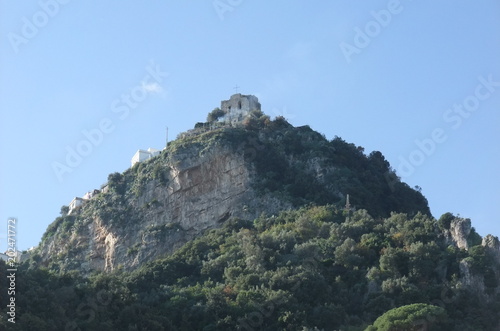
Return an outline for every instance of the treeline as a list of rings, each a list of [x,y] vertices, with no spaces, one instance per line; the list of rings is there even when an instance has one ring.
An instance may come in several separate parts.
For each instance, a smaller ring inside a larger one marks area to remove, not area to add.
[[[429,330],[494,330],[500,320],[500,301],[498,285],[499,262],[473,237],[468,252],[450,245],[443,234],[455,216],[446,213],[439,221],[420,213],[410,217],[405,214],[393,214],[384,219],[374,219],[364,210],[346,211],[331,205],[305,207],[277,215],[263,216],[253,221],[228,220],[221,229],[215,229],[188,243],[172,255],[143,266],[131,273],[118,271],[112,274],[97,273],[89,278],[81,278],[76,272],[60,275],[47,269],[37,268],[29,261],[18,268],[17,318],[15,326],[0,319],[0,329],[25,330],[365,330],[390,330],[397,323],[413,327],[425,325]],[[479,292],[467,285],[460,265],[467,264],[470,275],[484,291]],[[2,295],[2,307],[7,303]]]

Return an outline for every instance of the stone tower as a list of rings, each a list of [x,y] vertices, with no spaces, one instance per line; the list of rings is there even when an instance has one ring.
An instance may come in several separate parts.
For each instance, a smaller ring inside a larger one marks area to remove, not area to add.
[[[229,100],[225,100],[221,101],[221,108],[226,114],[223,119],[226,123],[233,124],[243,121],[249,114],[253,110],[261,110],[261,106],[259,102],[257,97],[253,95],[243,95],[238,93],[231,96]]]

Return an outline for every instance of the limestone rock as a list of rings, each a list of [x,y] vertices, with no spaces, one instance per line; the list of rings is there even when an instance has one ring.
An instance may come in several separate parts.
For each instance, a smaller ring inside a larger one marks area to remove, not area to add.
[[[488,252],[492,255],[497,262],[500,263],[500,242],[498,238],[498,237],[489,234],[482,238],[482,246],[484,246]]]
[[[469,246],[467,240],[468,237],[471,231],[471,223],[470,219],[458,218],[454,218],[451,222],[449,231],[444,235],[447,237],[449,244],[453,244],[459,248],[468,250]]]
[[[236,218],[252,220],[264,212],[277,212],[288,207],[266,196],[257,196],[251,185],[253,170],[250,164],[245,161],[243,153],[238,153],[228,146],[217,145],[204,150],[202,146],[194,144],[186,148],[177,150],[166,157],[161,155],[145,164],[144,174],[149,174],[154,166],[168,170],[166,183],[162,184],[158,179],[145,180],[141,189],[135,195],[127,190],[122,199],[113,195],[113,200],[106,206],[104,198],[109,199],[110,195],[97,197],[89,202],[80,210],[80,214],[70,216],[75,220],[71,231],[64,232],[60,225],[52,238],[42,243],[40,250],[43,265],[48,266],[53,262],[59,264],[59,268],[65,270],[79,270],[86,275],[94,270],[110,272],[120,268],[131,270],[140,265],[171,253],[206,230],[219,227],[230,218]],[[103,216],[102,210],[111,209],[110,216]],[[120,213],[126,216],[119,220]]]

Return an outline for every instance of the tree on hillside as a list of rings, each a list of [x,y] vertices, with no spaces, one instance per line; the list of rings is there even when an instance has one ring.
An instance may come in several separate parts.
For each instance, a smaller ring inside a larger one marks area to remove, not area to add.
[[[429,330],[445,330],[445,322],[447,318],[446,311],[441,307],[420,303],[412,304],[389,310],[381,316],[371,325],[364,331],[406,331]]]
[[[221,117],[225,116],[225,112],[219,108],[215,108],[208,114],[207,118],[207,122],[214,122],[221,118]]]

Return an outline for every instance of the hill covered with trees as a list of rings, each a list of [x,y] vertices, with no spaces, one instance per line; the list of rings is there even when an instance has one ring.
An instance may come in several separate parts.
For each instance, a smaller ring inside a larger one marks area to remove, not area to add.
[[[17,319],[15,326],[1,319],[0,327],[16,330],[442,330],[498,330],[500,318],[500,246],[498,238],[489,235],[481,239],[468,220],[448,213],[436,219],[431,214],[424,195],[400,181],[380,152],[364,155],[364,150],[337,137],[331,140],[307,127],[293,127],[282,118],[271,120],[260,112],[255,112],[238,127],[220,125],[214,112],[207,123],[198,123],[194,129],[175,140],[157,157],[109,177],[109,191],[99,195],[73,214],[63,213],[47,230],[40,246],[30,258],[18,268]],[[190,228],[197,221],[190,218],[193,213],[175,214],[171,198],[176,191],[186,211],[203,203],[219,213],[213,223],[200,216],[199,232]],[[218,211],[211,204],[235,186],[244,188],[226,209]],[[101,259],[114,267],[107,270],[97,254],[106,254],[114,239],[113,254]],[[102,234],[103,245],[91,235]],[[234,185],[223,173],[238,179]],[[348,193],[352,208],[345,208]],[[7,305],[5,297],[0,297],[0,304]],[[7,266],[0,264],[3,275]]]

